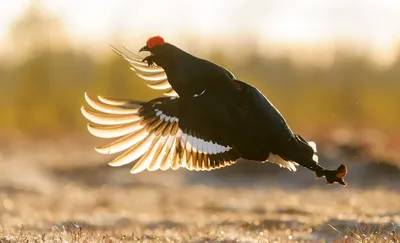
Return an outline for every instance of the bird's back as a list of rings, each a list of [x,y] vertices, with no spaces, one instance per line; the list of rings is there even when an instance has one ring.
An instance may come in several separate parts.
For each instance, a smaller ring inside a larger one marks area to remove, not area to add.
[[[191,97],[200,95],[204,91],[208,89],[213,89],[213,92],[223,98],[228,95],[234,95],[233,93],[237,91],[237,88],[234,81],[233,76],[229,71],[222,67],[206,60],[202,59],[183,53],[181,57],[171,66],[164,67],[166,73],[168,77],[168,80],[174,90],[178,93],[180,97]]]
[[[241,147],[244,147],[240,150],[244,152],[243,156],[251,157],[252,160],[265,160],[268,156],[270,152],[274,152],[280,149],[279,147],[287,142],[289,138],[293,137],[293,134],[282,115],[264,95],[255,87],[242,81],[236,80],[237,83],[240,87],[240,108],[243,114],[242,123],[241,125],[243,136]]]

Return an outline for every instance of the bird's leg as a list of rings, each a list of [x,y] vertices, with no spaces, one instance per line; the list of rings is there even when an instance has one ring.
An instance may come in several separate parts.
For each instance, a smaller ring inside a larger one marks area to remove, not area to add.
[[[154,57],[153,55],[150,55],[146,57],[141,61],[144,62],[146,61],[148,64],[148,66],[155,66],[155,62]]]
[[[326,180],[327,180],[327,184],[332,184],[336,182],[346,186],[346,182],[344,181],[344,177],[347,173],[347,167],[343,164],[342,164],[335,170],[328,170],[321,166],[316,162],[312,159],[306,159],[304,160],[298,160],[301,162],[297,162],[304,167],[309,169],[315,172],[317,178],[324,176],[325,176]],[[309,146],[307,142],[299,135],[295,135],[295,139],[294,140],[298,145],[303,146]]]
[[[314,162],[308,162],[310,163],[300,164],[303,166],[315,172],[317,178],[324,176],[325,176],[326,180],[327,180],[327,184],[332,184],[336,182],[342,185],[346,185],[346,182],[344,181],[344,177],[347,173],[347,167],[343,164],[342,164],[335,170],[328,170],[326,169]]]

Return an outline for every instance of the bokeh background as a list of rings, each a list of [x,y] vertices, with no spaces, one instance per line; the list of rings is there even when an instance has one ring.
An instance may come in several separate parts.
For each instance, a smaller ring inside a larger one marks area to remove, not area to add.
[[[17,207],[25,205],[16,199],[28,191],[36,193],[48,203],[54,203],[53,193],[71,193],[102,189],[100,195],[141,185],[156,193],[160,185],[173,188],[184,185],[201,186],[208,188],[257,187],[264,193],[272,187],[282,190],[325,188],[324,182],[313,180],[314,175],[301,168],[297,175],[286,171],[274,165],[249,163],[239,163],[231,168],[209,173],[190,173],[185,171],[145,173],[137,176],[129,176],[129,168],[114,169],[105,165],[112,157],[98,155],[92,148],[106,142],[92,137],[86,130],[86,122],[80,113],[84,91],[90,94],[148,100],[162,94],[151,90],[130,70],[127,62],[110,50],[110,44],[117,47],[125,46],[136,53],[150,36],[157,35],[191,53],[225,66],[240,79],[257,85],[283,114],[293,130],[318,143],[321,164],[334,168],[340,163],[348,163],[350,170],[348,181],[354,190],[368,191],[378,187],[399,192],[400,177],[400,1],[327,1],[247,1],[243,0],[227,1],[141,1],[121,0],[117,1],[5,0],[0,5],[0,209],[9,213],[2,216],[2,227],[10,229],[24,224],[35,225],[39,222],[56,222],[61,219],[37,215],[38,221],[27,216],[38,208],[29,206],[24,215]],[[398,212],[388,222],[400,222]],[[242,203],[234,204],[230,207],[241,207]],[[108,191],[103,186],[114,188]],[[60,206],[60,211],[69,209]]]

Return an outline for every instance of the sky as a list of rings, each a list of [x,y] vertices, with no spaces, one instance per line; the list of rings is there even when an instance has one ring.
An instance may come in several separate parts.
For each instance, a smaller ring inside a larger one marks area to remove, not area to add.
[[[138,38],[144,41],[151,35],[160,34],[178,44],[187,40],[187,36],[196,36],[196,41],[201,40],[220,39],[234,43],[238,40],[258,39],[258,45],[273,46],[273,49],[290,51],[302,49],[309,50],[329,47],[333,47],[339,44],[345,44],[355,48],[369,48],[376,59],[387,61],[394,57],[395,48],[400,45],[400,0],[394,0],[320,0],[316,1],[296,0],[232,0],[228,1],[208,0],[197,1],[177,0],[154,0],[150,1],[126,0],[105,1],[99,0],[0,0],[0,43],[7,45],[9,27],[26,9],[32,1],[41,2],[44,11],[59,16],[65,25],[67,33],[73,45],[86,43],[92,46],[107,44],[117,37],[126,40]]]

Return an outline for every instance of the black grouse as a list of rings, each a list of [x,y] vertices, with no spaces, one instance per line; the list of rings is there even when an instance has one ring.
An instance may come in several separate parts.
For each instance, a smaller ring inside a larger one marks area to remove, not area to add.
[[[293,133],[280,113],[258,89],[238,79],[228,70],[211,62],[196,57],[163,40],[159,35],[149,39],[144,47],[139,50],[152,53],[143,59],[127,50],[122,52],[113,47],[113,50],[123,57],[131,64],[131,68],[140,77],[147,81],[150,88],[164,91],[164,96],[145,102],[126,99],[117,99],[100,96],[95,101],[85,93],[85,98],[88,104],[97,111],[91,111],[81,107],[82,114],[94,124],[88,124],[88,131],[95,136],[103,138],[119,138],[109,144],[95,148],[99,152],[107,155],[125,151],[108,164],[112,166],[121,166],[138,160],[130,173],[138,173],[147,169],[148,171],[184,168],[199,171],[207,171],[231,165],[241,158],[249,160],[272,162],[295,172],[297,164],[303,166],[315,172],[317,177],[325,176],[328,184],[336,182],[345,185],[343,178],[347,172],[347,168],[342,163],[337,170],[328,170],[319,165],[315,142],[308,142],[299,135]]]

